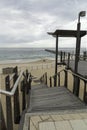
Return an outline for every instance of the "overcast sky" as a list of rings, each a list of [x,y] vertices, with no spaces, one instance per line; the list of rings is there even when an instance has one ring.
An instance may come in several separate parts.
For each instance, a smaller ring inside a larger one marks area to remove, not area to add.
[[[87,11],[87,0],[0,0],[0,47],[54,47],[55,45],[55,38],[52,37],[47,34],[47,32],[53,32],[57,29],[76,29],[77,27],[77,23],[78,13],[82,10],[83,10]],[[73,39],[61,38],[58,40],[60,41],[59,44],[60,47],[74,47],[75,45],[75,41],[77,40]],[[87,30],[87,16],[83,18],[81,18],[81,29]],[[87,47],[87,37],[86,35],[83,39],[82,37],[82,44],[81,42],[82,47]]]

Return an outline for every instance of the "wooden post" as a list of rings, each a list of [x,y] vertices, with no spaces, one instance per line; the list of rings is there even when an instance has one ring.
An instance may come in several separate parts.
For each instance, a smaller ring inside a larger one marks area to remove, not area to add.
[[[68,62],[67,67],[69,70],[70,62],[70,53],[68,53]]]
[[[60,62],[62,62],[62,50],[60,53]]]
[[[74,74],[73,77],[73,93],[74,95],[75,87],[75,80],[76,78]]]
[[[0,130],[7,130],[5,122],[4,114],[3,111],[1,101],[0,102]]]
[[[47,86],[47,71],[45,74],[45,83]]]
[[[75,82],[74,84],[75,80],[75,77],[72,73],[73,79],[73,95],[74,93],[74,86]]]
[[[79,90],[80,80],[78,77],[74,76],[74,83],[73,92],[78,98],[79,94]],[[76,86],[77,86],[77,87],[76,88]]]
[[[57,83],[57,76],[55,74],[53,78],[54,80],[54,87],[56,87]]]
[[[50,79],[50,87],[52,87],[52,78],[50,77],[49,81]]]
[[[60,73],[58,73],[58,87],[60,87]]]
[[[83,54],[83,60],[85,61],[87,58],[87,51],[84,51]]]
[[[87,82],[85,80],[84,83],[84,95],[83,99],[86,104],[87,104],[87,97],[86,86]]]
[[[55,80],[54,78],[55,82],[54,80],[54,86],[56,86],[57,82],[57,68],[58,56],[58,35],[56,35],[56,49],[55,62]]]
[[[64,71],[65,73],[65,81],[64,85],[67,89],[68,85],[68,73],[65,69]]]
[[[64,57],[63,62],[65,62],[65,51],[64,53]]]
[[[26,76],[28,79],[28,70],[26,68]]]
[[[11,97],[7,96],[6,97],[6,116],[7,126],[7,130],[13,130],[13,125],[12,114],[12,110],[11,101]],[[8,91],[10,91],[10,79],[8,75],[5,79],[5,84],[7,92]]]
[[[26,103],[25,94],[25,83],[24,79],[21,83],[21,87],[22,95],[22,109],[23,111],[26,107]]]
[[[15,124],[19,124],[20,118],[20,109],[19,96],[19,91],[18,86],[17,88],[14,95],[14,122]],[[17,67],[16,69],[13,81],[15,85],[15,83],[18,77]]]
[[[29,89],[30,91],[31,87],[32,78],[30,73],[29,84]]]

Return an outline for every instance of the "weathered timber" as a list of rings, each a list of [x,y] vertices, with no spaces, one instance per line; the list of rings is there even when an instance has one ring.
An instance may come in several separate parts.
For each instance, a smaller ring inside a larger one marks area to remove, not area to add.
[[[4,115],[4,113],[2,107],[1,100],[0,103],[0,130],[6,130],[7,129],[6,126]]]
[[[18,86],[17,88],[14,95],[14,122],[15,124],[19,124],[20,118],[20,109],[19,96],[19,91]],[[13,80],[14,83],[14,85],[18,77],[17,75],[17,71],[16,73]]]
[[[47,88],[32,90],[31,92],[30,99],[30,103],[29,107],[28,112],[36,112],[37,114],[38,110],[40,113],[40,111],[44,112],[49,111],[56,111],[65,110],[69,111],[70,110],[83,109],[87,109],[86,105],[74,95],[64,87],[55,87],[51,88]]]
[[[11,97],[7,96],[6,97],[6,114],[7,126],[7,130],[13,130],[13,126],[12,113],[12,108],[11,101]],[[10,77],[8,76],[6,76],[5,81],[6,90],[9,91],[10,91]]]

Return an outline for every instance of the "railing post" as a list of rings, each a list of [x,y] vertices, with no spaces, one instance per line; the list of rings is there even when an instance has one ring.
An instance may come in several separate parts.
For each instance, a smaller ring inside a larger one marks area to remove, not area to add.
[[[29,71],[27,69],[26,71],[25,82],[24,83],[26,87],[26,94],[30,93],[29,92],[30,86],[30,83],[29,85],[31,74],[27,72]]]
[[[26,107],[26,103],[25,94],[25,83],[24,79],[21,83],[21,87],[22,95],[22,109],[23,111]]]
[[[53,78],[54,78],[54,87],[56,87],[57,81],[57,76],[55,74]]]
[[[31,87],[32,78],[30,73],[29,84],[29,89],[30,91]]]
[[[86,104],[87,104],[87,97],[86,86],[87,82],[85,80],[84,83],[84,95],[83,99]]]
[[[60,73],[58,73],[58,87],[60,87]]]
[[[18,86],[17,88],[14,95],[14,122],[15,124],[19,124],[20,118],[20,109],[19,96],[19,91]],[[18,77],[18,73],[17,68],[16,66],[14,78],[13,81],[15,85],[15,83]]]
[[[73,94],[75,90],[75,80],[76,76],[74,74],[73,77]]]
[[[65,62],[65,51],[64,53],[64,57],[63,62]]]
[[[47,86],[47,71],[45,74],[45,83]]]
[[[67,84],[68,78],[68,72],[65,70],[64,69],[65,75],[65,80],[64,85],[67,89],[68,86],[68,82]]]
[[[52,78],[50,77],[49,81],[50,79],[50,87],[52,87]]]
[[[61,50],[60,55],[60,62],[62,62],[62,54],[63,54]]]
[[[79,90],[80,80],[78,77],[74,76],[74,87],[73,92],[78,98],[79,94]]]
[[[6,116],[7,126],[7,130],[13,130],[13,125],[12,114],[12,110],[11,101],[11,97],[7,96],[6,97]],[[5,79],[5,84],[7,92],[8,91],[10,91],[10,79],[8,75]]]
[[[7,130],[5,122],[4,114],[3,111],[1,101],[0,102],[0,130]]]
[[[70,62],[70,53],[68,53],[68,62],[67,67],[69,70]]]
[[[26,70],[26,76],[28,79],[28,70]]]
[[[83,60],[85,61],[87,56],[87,52],[85,50],[83,53]]]

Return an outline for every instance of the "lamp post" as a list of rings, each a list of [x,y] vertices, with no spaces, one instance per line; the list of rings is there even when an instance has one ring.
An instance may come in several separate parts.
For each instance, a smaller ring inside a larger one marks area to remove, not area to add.
[[[81,25],[80,21],[80,17],[84,17],[86,14],[86,12],[85,11],[81,11],[78,16],[77,30],[77,38],[76,47],[76,51],[75,64],[75,73],[79,72],[78,71],[78,64],[80,52],[80,44],[81,40],[80,37],[80,29]]]
[[[81,23],[80,22],[80,17],[84,17],[86,15],[86,11],[82,11],[80,12],[79,13],[78,17],[77,30],[77,37],[76,41],[77,39],[76,44],[76,51],[75,55],[76,53],[75,60],[75,65],[74,72],[77,73],[78,73],[78,65],[80,53],[80,45],[81,41],[80,32]],[[79,86],[79,82],[77,78],[75,78],[75,86],[73,91],[78,97]]]

